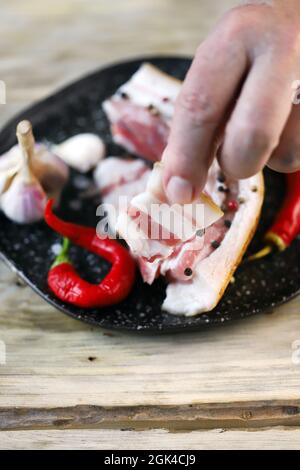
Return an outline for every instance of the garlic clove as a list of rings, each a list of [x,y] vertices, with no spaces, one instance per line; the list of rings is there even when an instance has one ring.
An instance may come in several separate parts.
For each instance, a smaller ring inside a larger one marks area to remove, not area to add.
[[[71,167],[83,173],[87,172],[94,168],[105,155],[105,144],[99,136],[91,133],[83,133],[74,136],[68,139],[61,144],[53,147],[54,152],[66,163]]]
[[[54,154],[44,145],[35,143],[32,131],[32,127],[30,121],[22,121],[18,127],[18,137],[19,143],[13,147],[7,152],[0,157],[0,196],[6,191],[11,183],[13,178],[21,169],[24,165],[24,158],[26,163],[25,167],[30,165],[30,172],[37,178],[48,197],[52,198],[57,202],[59,199],[63,188],[67,182],[69,177],[69,168],[58,156]]]
[[[31,165],[35,144],[30,121],[21,121],[17,127],[17,136],[21,153],[21,167],[13,178],[7,190],[2,195],[0,200],[1,208],[5,215],[12,221],[22,224],[35,222],[43,218],[47,197],[42,187],[37,179],[32,172]]]
[[[0,201],[2,210],[9,219],[20,224],[31,223],[36,222],[43,219],[44,211],[47,199],[46,194],[35,177],[30,180],[26,177],[24,177],[24,172],[20,171],[14,178],[7,191],[2,196]]]
[[[68,180],[69,176],[69,168],[59,157],[52,152],[44,145],[40,144],[36,144],[34,153],[31,160],[31,167],[34,174],[41,184],[49,198],[59,199],[61,192]]]

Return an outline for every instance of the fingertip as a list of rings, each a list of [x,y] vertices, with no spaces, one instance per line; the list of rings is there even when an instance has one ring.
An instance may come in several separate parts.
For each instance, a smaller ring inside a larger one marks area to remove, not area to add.
[[[275,153],[268,162],[267,165],[269,168],[277,172],[284,173],[292,173],[300,170],[300,161],[299,152],[288,151],[285,154]]]
[[[260,171],[266,164],[272,152],[277,145],[277,141],[272,134],[265,129],[258,127],[254,127],[249,124],[242,127],[236,125],[226,133],[225,140],[219,159],[220,165],[225,173],[236,179],[243,179],[251,177]]]
[[[187,155],[178,155],[170,149],[166,149],[162,160],[164,165],[163,176],[163,181],[164,189],[168,198],[171,203],[178,203],[183,204],[192,202],[193,199],[199,195],[205,185],[207,176],[207,170],[203,168],[200,160],[195,161]],[[170,155],[169,152],[173,152]]]
[[[166,186],[166,194],[170,203],[186,204],[191,203],[193,199],[194,189],[192,183],[186,179],[179,176],[172,176],[169,180]]]

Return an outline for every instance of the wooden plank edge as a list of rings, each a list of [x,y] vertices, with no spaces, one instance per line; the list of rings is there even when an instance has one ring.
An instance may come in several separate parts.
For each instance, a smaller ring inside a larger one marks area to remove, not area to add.
[[[265,429],[229,430],[225,431],[221,429],[192,431],[188,435],[184,433],[171,433],[166,430],[127,431],[115,430],[55,430],[1,431],[0,436],[0,450],[105,450],[107,456],[111,456],[110,451],[124,450],[127,452],[131,450],[186,450],[190,451],[197,450],[299,450],[300,444],[300,428],[287,427],[278,427]]]
[[[240,428],[258,428],[274,426],[300,426],[300,400],[294,401],[272,401],[202,404],[194,404],[179,406],[156,406],[107,407],[84,405],[79,405],[74,407],[54,408],[0,408],[0,431],[15,430],[60,429],[117,429],[132,430],[165,429],[172,432],[222,428],[227,429]]]

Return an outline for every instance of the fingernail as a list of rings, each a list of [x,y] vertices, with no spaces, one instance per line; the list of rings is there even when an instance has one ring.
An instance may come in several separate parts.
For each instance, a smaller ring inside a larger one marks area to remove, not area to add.
[[[192,201],[193,193],[193,187],[191,183],[185,179],[178,176],[174,176],[170,178],[170,179],[167,185],[166,192],[169,202],[182,204],[186,203],[190,203]]]

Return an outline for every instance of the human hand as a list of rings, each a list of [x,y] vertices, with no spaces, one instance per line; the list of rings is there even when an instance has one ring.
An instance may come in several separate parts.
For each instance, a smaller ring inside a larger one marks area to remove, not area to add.
[[[258,172],[266,165],[275,170],[282,172],[291,172],[300,169],[300,105],[293,105],[293,83],[300,78],[300,0],[273,0],[273,2],[250,2],[227,12],[204,42],[199,46],[176,103],[175,112],[168,144],[163,154],[164,168],[164,185],[170,202],[188,203],[204,188],[208,170],[222,141],[222,146],[219,150],[217,157],[224,172],[233,178],[247,178]]]

